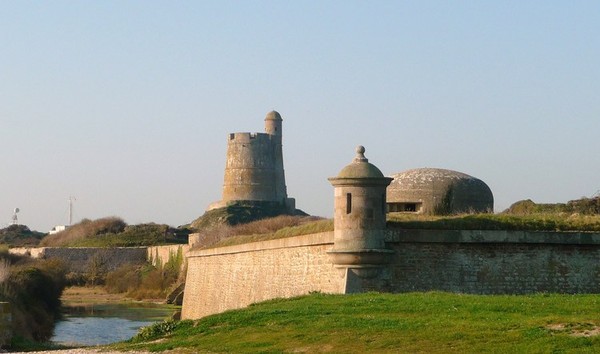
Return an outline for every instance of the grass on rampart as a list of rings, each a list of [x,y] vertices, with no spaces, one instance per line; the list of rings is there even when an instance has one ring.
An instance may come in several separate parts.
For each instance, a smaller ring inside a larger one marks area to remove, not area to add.
[[[250,306],[246,309],[232,311],[207,317],[197,321],[163,322],[144,329],[131,341],[113,346],[120,350],[141,350],[160,351],[177,349],[177,352],[243,353],[316,352],[349,353],[484,353],[596,353],[600,347],[600,295],[553,295],[540,294],[527,296],[471,295],[430,292],[432,293],[332,295],[315,294],[286,300],[274,300]]]
[[[388,227],[398,229],[433,229],[456,230],[511,230],[534,231],[569,231],[592,232],[600,232],[600,215],[590,215],[555,213],[540,213],[525,215],[497,214],[467,214],[448,216],[431,216],[400,213],[390,213],[388,217]]]
[[[446,216],[436,216],[401,213],[390,213],[387,217],[387,227],[391,229],[463,230],[512,230],[535,231],[590,232],[600,232],[600,215],[584,215],[574,214],[570,215],[554,213],[546,214],[517,215],[501,214],[465,214]],[[333,219],[317,219],[311,217],[280,216],[249,223],[233,226],[224,225],[213,229],[204,230],[204,242],[196,248],[209,248],[227,246],[303,235],[322,232],[333,231]]]
[[[322,219],[317,217],[303,216],[295,216],[284,215],[233,226],[224,225],[202,231],[203,237],[203,242],[197,248],[207,248],[228,246],[252,242],[263,241],[323,232],[333,230],[333,220]]]

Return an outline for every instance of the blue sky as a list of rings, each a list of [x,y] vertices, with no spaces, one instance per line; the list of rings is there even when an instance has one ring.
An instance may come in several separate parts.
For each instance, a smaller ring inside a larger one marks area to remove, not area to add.
[[[505,1],[501,2],[391,1],[189,1],[6,1],[0,3],[0,139],[3,164],[0,174],[0,226],[10,223],[13,208],[20,207],[20,222],[42,232],[67,221],[67,198],[75,195],[75,220],[116,215],[131,223],[154,221],[178,226],[199,217],[210,202],[220,200],[228,132],[262,131],[264,114],[275,108],[284,118],[284,154],[288,193],[297,200],[297,206],[313,215],[332,216],[332,189],[326,178],[334,175],[353,158],[355,145],[365,145],[367,157],[387,175],[416,167],[436,167],[457,170],[485,180],[495,194],[495,211],[501,211],[515,201],[529,198],[537,202],[561,202],[595,194],[600,188],[600,141],[600,3],[593,1]]]

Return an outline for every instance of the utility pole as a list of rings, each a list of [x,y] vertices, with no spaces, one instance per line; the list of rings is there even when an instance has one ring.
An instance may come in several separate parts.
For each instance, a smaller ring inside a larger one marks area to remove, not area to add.
[[[68,203],[69,201],[69,205],[68,214],[69,212],[68,226],[70,226],[72,225],[73,211],[73,203],[76,199],[75,197],[71,196],[69,196]]]

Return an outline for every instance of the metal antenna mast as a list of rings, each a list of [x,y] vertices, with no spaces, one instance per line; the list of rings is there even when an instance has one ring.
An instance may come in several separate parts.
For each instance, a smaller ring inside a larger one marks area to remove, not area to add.
[[[14,225],[18,225],[18,218],[17,214],[18,214],[20,210],[19,208],[15,208],[14,211],[12,219],[12,224]]]

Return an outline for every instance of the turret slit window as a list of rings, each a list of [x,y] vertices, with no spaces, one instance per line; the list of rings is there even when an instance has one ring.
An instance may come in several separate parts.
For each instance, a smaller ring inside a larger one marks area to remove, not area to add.
[[[351,213],[352,205],[352,197],[351,193],[347,193],[346,196],[346,214],[350,214]]]

